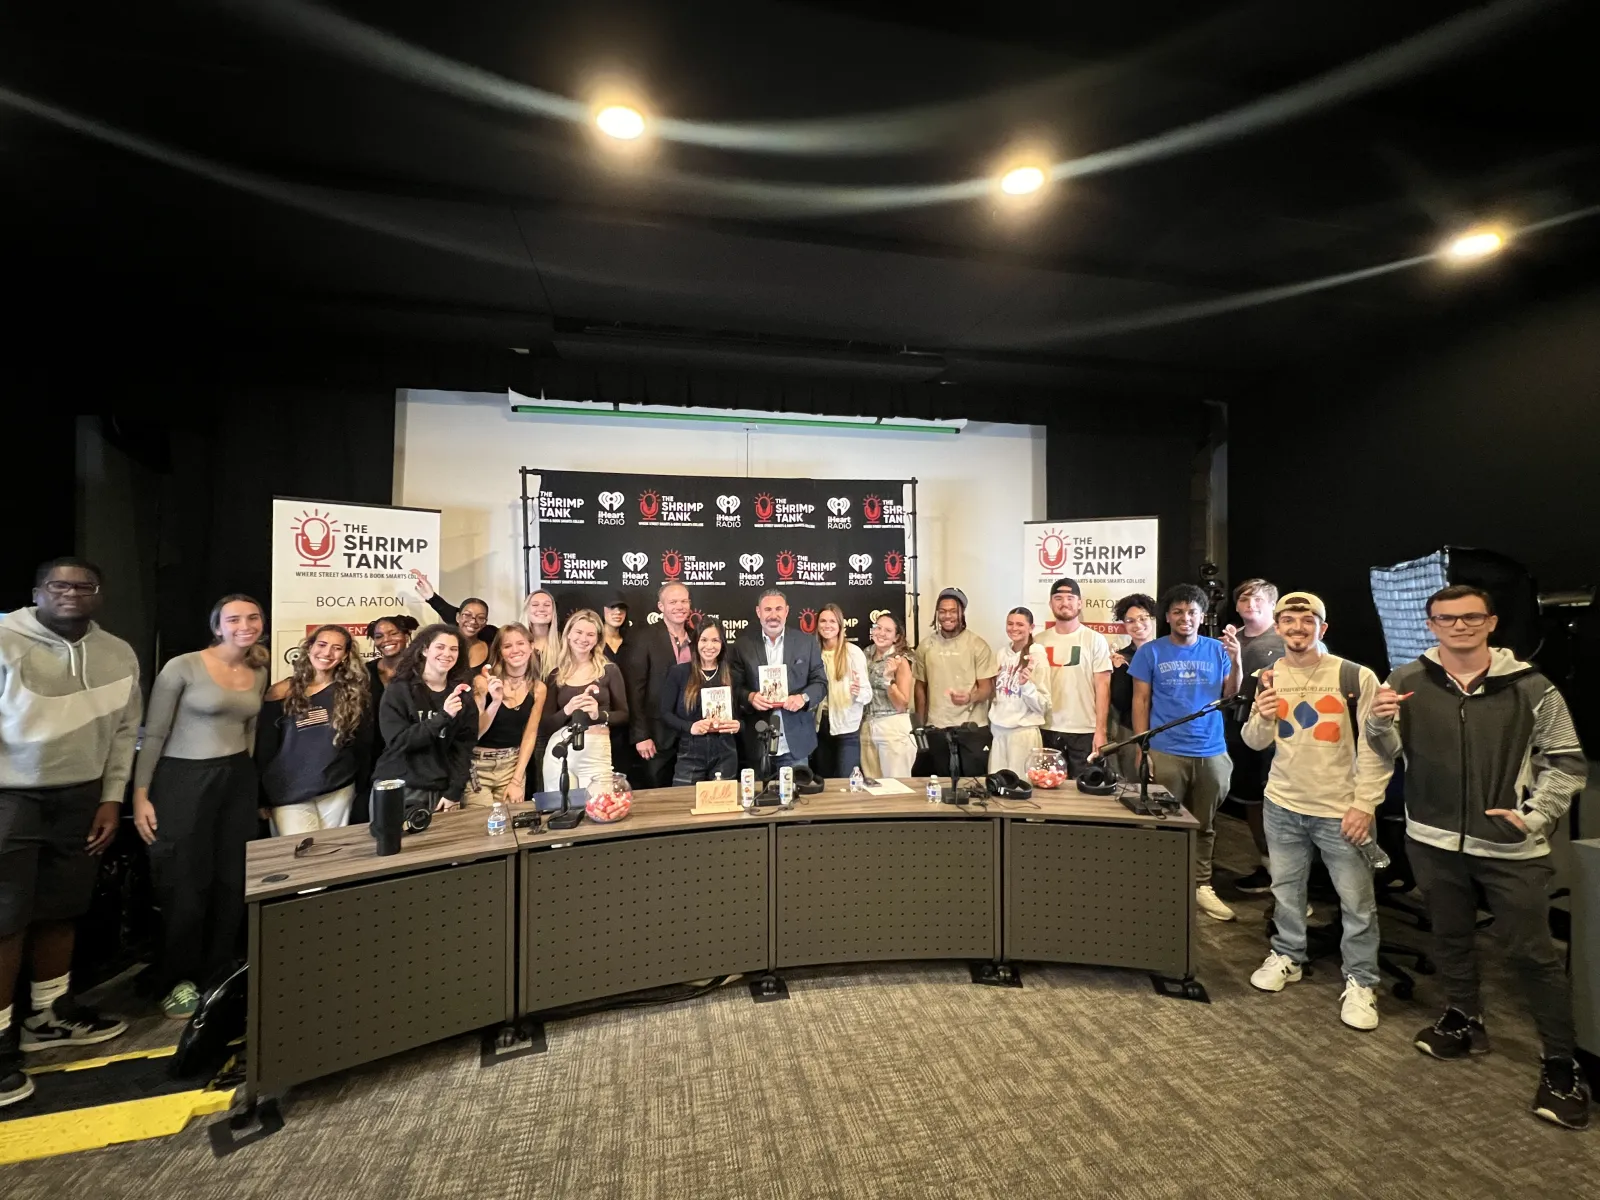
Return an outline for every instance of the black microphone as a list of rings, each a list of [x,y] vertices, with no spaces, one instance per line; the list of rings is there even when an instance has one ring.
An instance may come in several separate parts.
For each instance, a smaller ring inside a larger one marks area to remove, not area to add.
[[[774,755],[778,753],[780,733],[777,723],[758,720],[754,727],[757,734],[761,737],[767,753]]]
[[[572,720],[568,727],[569,735],[568,745],[572,749],[580,751],[584,749],[585,731],[594,721],[585,710],[580,709],[572,714]]]

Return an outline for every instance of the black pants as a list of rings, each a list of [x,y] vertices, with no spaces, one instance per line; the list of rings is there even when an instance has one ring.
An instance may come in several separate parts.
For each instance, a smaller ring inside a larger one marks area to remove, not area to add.
[[[182,980],[203,986],[209,977],[230,963],[237,953],[244,913],[245,847],[258,831],[256,767],[249,755],[202,760],[161,758],[151,783],[149,796],[156,812],[157,837],[149,849],[153,885],[162,914],[162,943],[157,975],[163,992]]]
[[[1072,733],[1042,729],[1041,736],[1043,746],[1061,751],[1066,761],[1069,779],[1075,780],[1088,766],[1088,757],[1093,749],[1093,733]]]
[[[630,775],[630,781],[635,788],[664,788],[673,786],[677,758],[682,739],[677,740],[669,747],[663,747],[662,742],[656,739],[657,753],[649,760],[641,760],[640,772],[641,778],[636,780]]]
[[[1437,961],[1450,1005],[1473,1017],[1482,1013],[1475,949],[1476,904],[1473,883],[1481,885],[1495,919],[1488,932],[1500,943],[1540,1035],[1546,1057],[1571,1057],[1576,1046],[1570,983],[1563,959],[1549,932],[1549,886],[1554,873],[1548,856],[1521,860],[1495,859],[1440,849],[1407,839],[1406,849],[1418,883],[1424,892],[1435,939]]]
[[[672,786],[687,786],[698,782],[711,780],[719,770],[723,779],[736,779],[739,771],[736,743],[732,734],[711,734],[680,738],[673,755],[674,769],[669,781]]]

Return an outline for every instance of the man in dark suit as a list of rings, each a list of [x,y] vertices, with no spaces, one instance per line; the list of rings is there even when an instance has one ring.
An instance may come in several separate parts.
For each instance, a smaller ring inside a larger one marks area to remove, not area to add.
[[[625,640],[622,669],[628,690],[630,739],[639,758],[643,760],[644,778],[633,782],[640,787],[670,787],[677,753],[678,732],[662,722],[660,715],[660,695],[668,673],[677,664],[690,661],[692,631],[686,626],[691,609],[689,590],[681,583],[666,583],[659,588],[657,606],[662,619]]]
[[[745,746],[750,762],[760,761],[760,740],[753,727],[757,721],[777,722],[780,732],[778,751],[771,764],[773,768],[805,764],[817,743],[816,712],[828,693],[820,646],[815,635],[787,626],[789,607],[784,593],[775,587],[763,591],[757,606],[758,628],[739,636],[733,647],[732,673],[736,705],[744,718]],[[770,700],[761,694],[760,667],[780,664],[786,668],[786,694],[782,700]]]

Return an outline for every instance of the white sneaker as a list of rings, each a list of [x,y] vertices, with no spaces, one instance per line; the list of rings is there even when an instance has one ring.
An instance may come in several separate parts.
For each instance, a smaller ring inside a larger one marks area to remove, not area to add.
[[[1273,952],[1268,954],[1262,965],[1250,977],[1250,984],[1260,990],[1274,993],[1282,991],[1286,984],[1299,981],[1302,977],[1302,967],[1288,956]]]
[[[1198,907],[1207,915],[1219,921],[1231,921],[1235,919],[1235,912],[1218,898],[1213,887],[1209,884],[1198,887],[1195,894]]]
[[[1341,1019],[1344,1024],[1358,1030],[1367,1031],[1377,1028],[1379,1021],[1375,990],[1358,983],[1347,976],[1345,989],[1341,996]]]

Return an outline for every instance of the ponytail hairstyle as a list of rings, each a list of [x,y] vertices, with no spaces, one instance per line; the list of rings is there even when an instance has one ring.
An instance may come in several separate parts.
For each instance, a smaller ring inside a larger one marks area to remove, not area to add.
[[[818,614],[819,618],[824,613],[832,614],[836,620],[839,632],[835,646],[831,652],[824,649],[824,658],[828,661],[831,677],[836,680],[844,680],[848,666],[848,655],[845,617],[839,605],[830,602],[823,607]]]
[[[297,718],[309,710],[308,688],[315,678],[315,669],[308,658],[311,647],[327,631],[336,631],[344,637],[345,655],[332,673],[333,702],[331,706],[335,745],[342,746],[351,743],[365,716],[370,699],[370,690],[366,671],[357,654],[349,631],[343,625],[327,624],[319,627],[303,640],[289,679],[288,691],[283,703],[286,716]]]
[[[718,618],[710,617],[704,619],[694,635],[691,657],[692,668],[689,673],[684,696],[686,710],[691,712],[695,710],[702,687],[702,668],[698,644],[701,637],[711,628],[717,631],[721,644],[716,663],[718,673],[715,682],[715,686],[731,686],[731,678],[728,658],[730,647],[724,628]]]
[[[873,618],[873,623],[886,618],[892,621],[895,631],[895,641],[889,653],[883,657],[887,660],[897,656],[909,659],[911,655],[911,650],[907,641],[903,618],[892,611],[886,611]],[[872,654],[876,655],[876,647],[873,643]]]
[[[208,618],[208,626],[212,634],[211,646],[221,645],[220,622],[224,608],[230,603],[241,602],[253,605],[263,617],[263,638],[271,638],[266,623],[264,606],[253,597],[242,593],[231,593],[221,597],[214,605]],[[259,640],[245,652],[244,663],[252,669],[263,669],[272,661],[269,647]]]
[[[1027,665],[1030,653],[1034,645],[1033,630],[1035,619],[1031,610],[1023,606],[1018,606],[1010,610],[1006,616],[1021,615],[1027,619],[1029,627],[1029,632],[1027,640],[1020,653],[1017,667],[1019,671]]]

